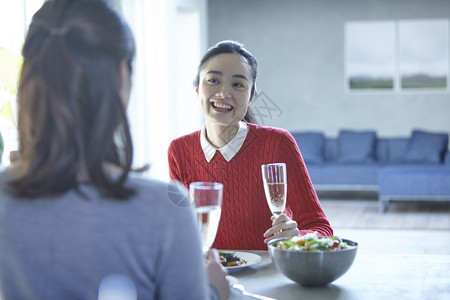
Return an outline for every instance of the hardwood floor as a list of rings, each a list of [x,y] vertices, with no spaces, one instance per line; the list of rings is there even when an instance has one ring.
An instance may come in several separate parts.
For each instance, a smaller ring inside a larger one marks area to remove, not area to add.
[[[392,202],[387,212],[383,214],[378,212],[378,202],[376,197],[372,194],[348,195],[340,193],[339,195],[327,193],[319,193],[319,198],[323,208],[333,228],[385,229],[416,229],[439,230],[450,230],[450,202]]]

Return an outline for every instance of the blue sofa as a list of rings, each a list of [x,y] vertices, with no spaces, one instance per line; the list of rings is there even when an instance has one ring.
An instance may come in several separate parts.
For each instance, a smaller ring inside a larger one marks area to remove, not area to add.
[[[291,132],[297,143],[304,159],[316,191],[330,190],[353,191],[378,191],[380,212],[385,212],[388,208],[390,201],[408,200],[450,200],[450,152],[448,148],[448,133],[438,133],[414,129],[410,137],[397,137],[387,138],[377,137],[376,131],[370,130],[361,131],[351,130],[341,130],[336,138],[327,137],[321,132],[310,131],[296,132]]]

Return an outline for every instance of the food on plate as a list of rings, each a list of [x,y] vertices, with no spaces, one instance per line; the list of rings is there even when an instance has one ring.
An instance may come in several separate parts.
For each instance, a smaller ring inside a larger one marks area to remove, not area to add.
[[[234,255],[234,253],[223,252],[219,252],[219,256],[221,264],[226,267],[230,267],[241,266],[247,264],[247,261]]]
[[[271,244],[277,248],[285,250],[302,251],[333,251],[354,248],[345,242],[337,236],[325,237],[327,236],[318,236],[316,232],[301,236],[297,236],[278,241]]]

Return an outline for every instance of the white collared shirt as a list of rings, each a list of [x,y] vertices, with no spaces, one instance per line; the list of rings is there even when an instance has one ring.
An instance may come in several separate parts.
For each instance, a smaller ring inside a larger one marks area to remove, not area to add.
[[[217,148],[210,144],[206,137],[206,126],[204,125],[201,131],[200,138],[201,146],[203,150],[206,159],[209,164],[214,155],[217,150],[221,152],[222,155],[228,163],[235,155],[236,155],[242,146],[246,138],[249,129],[246,123],[240,120],[238,130],[236,134],[230,142],[226,145],[221,148]]]

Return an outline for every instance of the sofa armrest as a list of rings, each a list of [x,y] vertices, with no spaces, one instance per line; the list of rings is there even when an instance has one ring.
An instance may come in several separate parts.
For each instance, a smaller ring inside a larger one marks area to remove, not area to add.
[[[445,154],[444,160],[444,164],[445,166],[449,166],[450,168],[450,151],[447,151]]]

